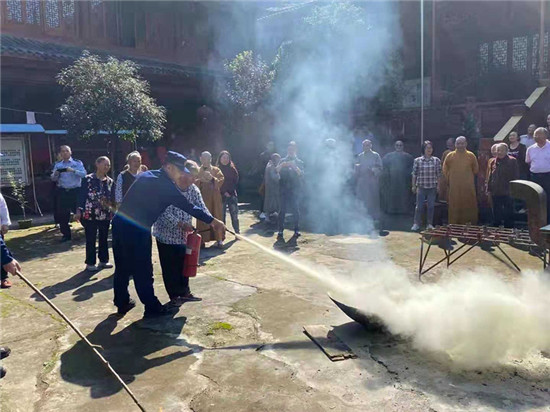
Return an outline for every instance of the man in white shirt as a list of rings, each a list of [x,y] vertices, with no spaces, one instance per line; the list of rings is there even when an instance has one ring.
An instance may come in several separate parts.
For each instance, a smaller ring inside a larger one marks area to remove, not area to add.
[[[537,127],[534,123],[528,126],[527,134],[520,136],[520,143],[524,144],[527,148],[528,148],[534,144],[535,144],[534,133],[534,132]]]
[[[534,133],[534,138],[536,143],[528,148],[526,154],[526,163],[530,165],[531,179],[533,182],[538,184],[543,188],[547,195],[547,209],[548,222],[550,222],[550,205],[548,202],[550,199],[550,142],[548,142],[549,133],[547,129],[543,127],[538,127]]]
[[[11,222],[8,208],[5,200],[2,194],[0,192],[0,225],[1,229],[0,233],[3,240],[5,234],[8,232]],[[1,288],[8,288],[12,286],[12,282],[8,279],[8,275],[2,266],[1,271]]]

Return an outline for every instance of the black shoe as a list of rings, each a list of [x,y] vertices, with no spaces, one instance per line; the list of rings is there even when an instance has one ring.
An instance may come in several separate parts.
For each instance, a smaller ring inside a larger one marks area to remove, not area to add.
[[[186,293],[188,294],[179,297],[179,299],[185,302],[197,302],[202,301],[202,298],[194,296],[192,293]]]
[[[300,234],[299,230],[295,230],[294,233],[294,237],[297,238],[301,236],[301,232]]]
[[[67,236],[63,236],[60,242],[62,243],[66,242],[71,241],[71,237]]]
[[[176,298],[173,298],[165,305],[169,308],[178,308],[182,306],[184,302],[183,298],[179,297],[174,297]]]
[[[159,317],[172,315],[176,310],[177,308],[165,306],[161,306],[159,309],[155,310],[148,311],[146,310],[143,317],[146,318],[155,318]]]
[[[8,347],[0,347],[0,359],[3,359],[9,356],[11,352],[11,349]]]
[[[130,299],[128,303],[126,305],[118,307],[117,314],[123,316],[136,306],[136,304],[134,300],[132,299]]]
[[[0,379],[4,377],[6,374],[6,369],[2,366],[0,366]]]

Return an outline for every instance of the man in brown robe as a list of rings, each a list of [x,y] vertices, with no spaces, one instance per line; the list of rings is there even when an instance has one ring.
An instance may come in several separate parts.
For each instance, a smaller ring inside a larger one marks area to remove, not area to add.
[[[221,220],[223,217],[223,209],[220,189],[224,181],[224,176],[219,168],[211,165],[212,155],[206,151],[201,154],[200,160],[201,165],[196,184],[199,188],[205,204],[212,215],[217,219]],[[216,235],[210,226],[200,221],[197,221],[197,229],[202,238],[202,246],[207,242],[216,240],[219,247],[223,246],[223,239]]]
[[[455,145],[456,150],[448,154],[443,165],[443,172],[449,188],[448,213],[448,220],[450,224],[477,224],[478,218],[478,210],[475,181],[475,176],[478,172],[478,163],[475,155],[466,149],[467,145],[467,139],[463,136],[456,138]]]

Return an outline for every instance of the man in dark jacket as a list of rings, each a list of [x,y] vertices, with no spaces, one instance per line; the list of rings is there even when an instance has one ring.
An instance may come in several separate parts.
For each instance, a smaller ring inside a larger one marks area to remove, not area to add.
[[[129,279],[133,276],[137,293],[145,308],[144,317],[152,317],[169,314],[168,309],[160,303],[154,292],[153,281],[151,227],[168,206],[173,205],[194,217],[212,226],[215,231],[223,233],[225,229],[224,224],[199,207],[190,203],[181,191],[193,183],[194,178],[186,167],[186,157],[176,152],[167,152],[163,169],[149,171],[141,173],[129,189],[122,201],[112,223],[113,243],[113,250],[116,268],[113,281],[114,293],[114,302],[119,314],[123,315],[135,306],[135,302],[131,299],[128,291]]]
[[[499,226],[503,224],[506,228],[513,228],[513,200],[510,195],[510,181],[514,180],[519,178],[519,169],[516,159],[508,155],[508,146],[504,143],[497,145],[497,156],[489,160],[488,167],[487,192],[491,195],[493,207],[493,222],[494,226]]]

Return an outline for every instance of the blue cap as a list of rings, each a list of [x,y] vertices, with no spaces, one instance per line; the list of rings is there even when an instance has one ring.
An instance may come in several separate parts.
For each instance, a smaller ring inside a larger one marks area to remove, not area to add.
[[[173,164],[175,166],[182,171],[186,173],[190,173],[190,172],[186,167],[187,158],[183,155],[177,152],[173,151],[167,151],[165,159],[165,163]]]

